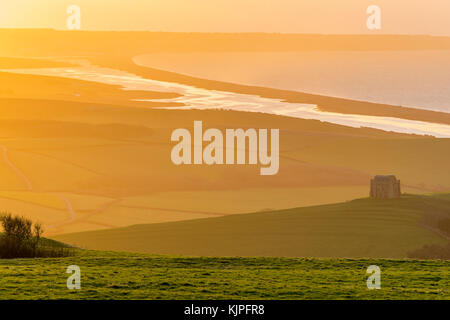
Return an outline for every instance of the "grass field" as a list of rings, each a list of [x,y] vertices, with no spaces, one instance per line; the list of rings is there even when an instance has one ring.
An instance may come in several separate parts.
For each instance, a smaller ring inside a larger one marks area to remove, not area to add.
[[[439,261],[390,260],[310,259],[278,258],[197,258],[118,253],[91,251],[79,251],[75,257],[52,259],[30,259],[0,260],[0,299],[450,299],[450,263]],[[367,277],[366,270],[369,265],[378,265],[381,269],[381,290],[368,290],[366,284]],[[81,270],[81,290],[68,290],[66,286],[67,277],[66,270],[69,265],[78,265]]]
[[[427,244],[444,245],[449,239],[435,231],[437,222],[450,216],[450,194],[439,194],[430,196],[414,195],[406,195],[399,199],[386,200],[360,199],[342,203],[309,207],[296,208],[287,210],[262,212],[157,224],[145,224],[106,230],[60,235],[53,237],[57,240],[90,249],[166,254],[177,254],[197,256],[273,256],[306,257],[363,258],[406,258],[409,251],[418,249]]]

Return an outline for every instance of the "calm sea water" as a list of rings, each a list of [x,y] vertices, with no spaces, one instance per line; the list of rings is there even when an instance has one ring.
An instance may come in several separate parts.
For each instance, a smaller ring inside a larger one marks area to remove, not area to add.
[[[357,52],[312,52],[292,53],[288,52],[224,53],[209,53],[153,54],[136,57],[135,62],[142,65],[208,79],[313,93],[329,96],[338,97],[439,111],[450,112],[450,51],[433,51]]]
[[[121,86],[127,90],[144,90],[180,93],[179,97],[168,99],[157,99],[153,101],[184,104],[179,107],[168,107],[168,109],[197,109],[201,110],[212,109],[222,109],[239,111],[267,113],[305,119],[313,119],[353,127],[369,127],[378,129],[406,133],[425,134],[446,138],[450,137],[450,125],[386,117],[334,113],[321,111],[314,104],[288,103],[278,99],[271,99],[253,95],[203,89],[183,84],[146,79],[123,71],[87,65],[76,67],[41,69],[17,69],[12,72],[62,77],[92,81]]]

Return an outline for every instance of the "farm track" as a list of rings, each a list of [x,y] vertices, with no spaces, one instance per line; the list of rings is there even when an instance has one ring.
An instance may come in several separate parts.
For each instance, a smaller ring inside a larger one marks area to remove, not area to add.
[[[34,191],[33,186],[30,179],[15,165],[11,162],[8,156],[8,151],[7,147],[3,146],[0,147],[3,151],[3,159],[7,165],[11,168],[20,179],[24,181],[29,192],[30,191]],[[58,195],[59,198],[66,204],[68,212],[69,212],[71,217],[69,221],[62,223],[70,223],[74,222],[77,218],[76,212],[73,208],[72,204],[68,198],[62,195]],[[51,229],[58,224],[54,224],[47,227],[47,229]]]

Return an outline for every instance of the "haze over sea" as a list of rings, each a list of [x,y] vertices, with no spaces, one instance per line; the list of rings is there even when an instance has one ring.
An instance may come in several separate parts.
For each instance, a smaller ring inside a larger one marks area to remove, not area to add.
[[[207,79],[297,91],[350,99],[440,111],[450,113],[450,51],[371,51],[367,52],[349,51],[337,51],[332,52],[249,52],[207,53],[171,53],[142,55],[135,58],[135,62],[144,66],[170,71]]]

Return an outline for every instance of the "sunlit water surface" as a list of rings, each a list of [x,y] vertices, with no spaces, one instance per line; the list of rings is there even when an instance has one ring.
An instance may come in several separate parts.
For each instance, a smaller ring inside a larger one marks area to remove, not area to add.
[[[396,118],[346,114],[320,111],[315,104],[288,103],[280,100],[264,98],[259,96],[203,89],[183,84],[145,79],[129,73],[111,69],[92,66],[86,64],[80,67],[37,69],[28,69],[4,70],[10,72],[63,77],[98,82],[107,84],[123,86],[124,90],[144,90],[180,93],[180,97],[169,99],[158,99],[146,101],[181,103],[185,106],[177,107],[169,107],[165,109],[220,109],[251,112],[258,112],[305,119],[313,119],[353,127],[367,127],[403,133],[409,133],[439,137],[450,137],[450,125],[438,124]]]

